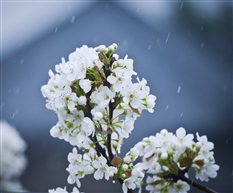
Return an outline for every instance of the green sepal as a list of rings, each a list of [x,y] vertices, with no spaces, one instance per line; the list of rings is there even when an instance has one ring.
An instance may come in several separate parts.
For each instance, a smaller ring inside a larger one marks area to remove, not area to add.
[[[102,62],[106,65],[109,66],[110,64],[110,58],[108,58],[104,52],[100,52],[99,54],[99,58],[101,62]]]
[[[76,81],[71,84],[71,86],[72,92],[76,93],[76,94],[78,97],[86,95],[85,94],[85,93],[82,88],[81,88],[79,84],[79,80]]]

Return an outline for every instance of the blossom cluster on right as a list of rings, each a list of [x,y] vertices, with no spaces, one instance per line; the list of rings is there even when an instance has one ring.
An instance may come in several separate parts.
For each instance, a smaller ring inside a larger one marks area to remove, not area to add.
[[[133,189],[137,188],[141,188],[145,174],[148,174],[146,181],[146,190],[152,193],[157,192],[179,192],[186,193],[190,188],[186,182],[182,181],[183,177],[188,175],[188,171],[190,168],[194,168],[196,178],[202,181],[207,181],[211,178],[216,178],[219,167],[215,162],[213,150],[214,146],[213,142],[209,142],[206,136],[200,136],[196,132],[197,141],[195,143],[193,134],[186,134],[185,128],[180,127],[175,134],[164,129],[159,133],[154,136],[147,137],[135,145],[126,155],[123,160],[126,164],[132,164],[131,173],[134,175],[132,175],[124,181],[123,188],[125,193],[127,192],[127,188]],[[133,166],[133,163],[138,157],[142,157],[142,161]]]

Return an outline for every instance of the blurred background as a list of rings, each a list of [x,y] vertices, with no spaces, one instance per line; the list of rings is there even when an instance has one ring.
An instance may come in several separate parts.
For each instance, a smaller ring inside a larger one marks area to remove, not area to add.
[[[1,119],[6,121],[15,127],[27,144],[26,155],[28,161],[27,168],[19,179],[23,187],[29,192],[47,192],[48,189],[67,186],[67,190],[71,190],[66,181],[68,174],[65,169],[68,165],[67,155],[72,149],[71,145],[61,140],[52,138],[49,132],[51,127],[56,124],[57,118],[54,113],[45,108],[45,101],[40,91],[41,86],[48,82],[48,71],[61,61],[61,57],[67,58],[71,52],[85,44],[91,47],[95,47],[101,44],[109,45],[113,43],[119,44],[117,52],[122,59],[127,53],[134,61],[134,67],[140,78],[146,78],[153,94],[157,96],[157,102],[154,115],[144,112],[136,122],[134,131],[123,145],[122,156],[126,153],[132,146],[146,136],[152,135],[164,128],[174,132],[180,126],[185,127],[187,131],[194,134],[207,135],[209,140],[215,143],[215,158],[220,167],[217,177],[204,184],[222,193],[233,193],[233,156],[232,97],[233,23],[232,1],[139,1],[66,1],[29,1],[1,1]],[[121,192],[120,184],[103,181],[96,181],[90,176],[83,179],[81,190],[87,192],[100,193]],[[193,187],[190,192],[200,192]]]

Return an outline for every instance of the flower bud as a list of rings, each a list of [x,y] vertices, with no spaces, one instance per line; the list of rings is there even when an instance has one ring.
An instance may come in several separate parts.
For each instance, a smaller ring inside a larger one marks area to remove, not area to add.
[[[106,46],[105,45],[101,45],[95,48],[97,52],[98,51],[101,52],[106,50]]]
[[[160,133],[165,136],[166,134],[167,136],[168,131],[166,129],[162,129]]]
[[[140,153],[138,149],[136,148],[132,148],[130,151],[130,153],[133,155],[131,156],[137,157]]]
[[[113,43],[112,45],[108,47],[109,50],[113,50],[113,51],[117,49],[118,48],[117,44]]]
[[[164,160],[166,160],[168,158],[168,154],[165,152],[164,151],[161,155],[161,159]]]
[[[122,167],[123,170],[127,170],[128,169],[128,165],[127,164],[123,164]]]
[[[129,163],[131,162],[131,160],[130,156],[126,156],[125,158],[124,156],[124,162]]]

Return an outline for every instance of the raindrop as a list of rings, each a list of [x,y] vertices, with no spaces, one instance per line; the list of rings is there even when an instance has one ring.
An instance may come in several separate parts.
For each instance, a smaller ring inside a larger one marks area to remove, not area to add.
[[[180,93],[181,89],[181,86],[179,84],[177,91],[177,93]]]
[[[170,35],[170,32],[169,32],[166,39],[165,43],[167,43],[169,39]]]
[[[57,32],[58,28],[57,26],[55,29],[55,34]]]
[[[151,45],[149,45],[148,50],[152,49],[151,48]]]
[[[19,112],[19,110],[17,108],[14,113],[12,115],[12,119],[16,118],[15,117]]]
[[[183,117],[183,111],[180,115],[180,117]]]
[[[24,58],[21,58],[20,60],[20,64],[24,64]]]
[[[138,14],[140,9],[140,8],[138,8],[137,11]]]
[[[226,145],[228,142],[228,137],[225,142]]]
[[[20,90],[19,88],[15,88],[14,90],[15,94],[19,94]]]
[[[105,9],[109,9],[109,4],[105,4]]]
[[[204,27],[202,25],[201,30],[202,32],[204,28]]]
[[[75,18],[77,17],[73,16],[71,18],[71,23],[74,23],[75,22]]]
[[[184,8],[183,7],[184,2],[182,2],[180,6],[180,9]]]
[[[166,107],[166,112],[168,110],[169,106],[168,104]]]
[[[203,42],[202,42],[200,46],[201,49],[203,49],[205,45]]]
[[[228,89],[228,86],[226,85],[224,85],[223,90],[225,93]]]

